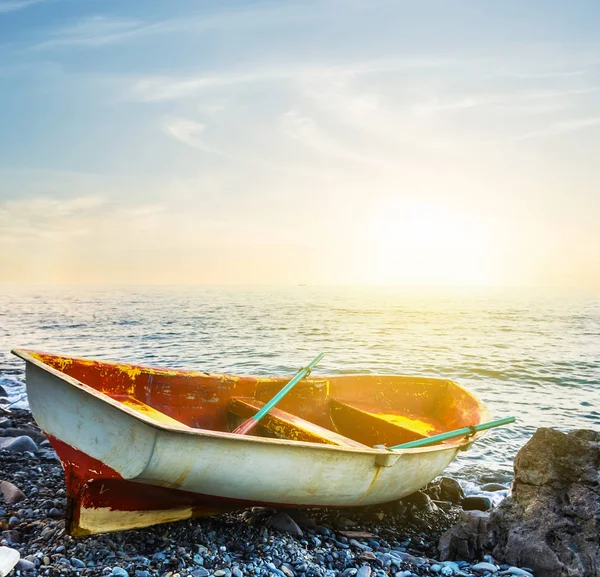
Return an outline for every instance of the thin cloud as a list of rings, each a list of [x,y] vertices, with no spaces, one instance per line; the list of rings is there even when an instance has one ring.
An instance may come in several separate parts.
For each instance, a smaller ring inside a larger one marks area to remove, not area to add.
[[[207,147],[203,139],[203,135],[205,131],[204,125],[188,119],[182,118],[169,118],[164,123],[164,130],[166,134],[192,147],[207,151],[211,150]]]
[[[373,165],[388,169],[387,164],[356,151],[334,138],[327,132],[313,119],[296,110],[290,110],[282,115],[279,122],[281,132],[288,138],[297,142],[307,148],[319,153],[354,163]]]
[[[558,71],[521,73],[517,73],[510,75],[515,78],[532,79],[543,79],[566,78],[571,77],[584,76],[590,72],[587,70],[575,70],[571,71]]]
[[[44,196],[20,200],[10,200],[0,203],[0,239],[32,238],[37,237],[47,238],[52,237],[60,238],[81,234],[85,229],[84,223],[106,207],[108,201],[100,196],[79,196],[61,199]]]
[[[140,37],[159,34],[188,32],[196,34],[209,30],[250,28],[258,26],[279,26],[287,22],[297,23],[299,19],[312,19],[316,17],[311,11],[304,8],[273,4],[249,10],[225,10],[212,14],[204,14],[183,18],[173,18],[155,22],[126,19],[102,15],[98,15],[84,18],[69,26],[54,30],[48,39],[32,46],[33,51],[68,46],[77,46],[100,47],[106,45],[119,44]],[[46,0],[0,0],[0,13],[4,4],[7,11],[19,9],[30,4],[41,2]]]
[[[548,137],[575,132],[600,125],[600,117],[588,117],[590,118],[571,119],[554,123],[542,130],[531,132],[517,137],[516,140],[526,140],[534,138],[541,138]]]
[[[236,158],[235,157],[207,144],[204,137],[206,129],[205,125],[186,118],[178,117],[172,117],[165,120],[163,126],[164,132],[171,137],[189,146],[205,152],[232,159]]]
[[[31,47],[32,50],[41,50],[64,46],[84,46],[95,47],[119,43],[127,39],[169,31],[169,25],[164,23],[149,24],[138,20],[110,17],[98,15],[85,18],[72,25],[54,31],[49,39]]]
[[[460,58],[418,57],[410,58],[386,59],[375,59],[358,62],[333,62],[324,64],[313,62],[294,63],[268,68],[252,69],[221,74],[210,74],[179,76],[156,76],[134,79],[129,92],[129,97],[134,100],[146,102],[157,102],[177,100],[192,97],[209,88],[264,82],[273,82],[289,80],[297,80],[302,77],[314,79],[343,75],[349,76],[364,74],[394,72],[413,69],[441,68],[465,64],[466,60]]]
[[[93,236],[102,231],[109,231],[126,222],[128,227],[143,230],[159,226],[164,207],[161,203],[130,204],[112,200],[105,196],[97,195],[86,195],[58,198],[46,195],[18,200],[14,199],[0,202],[0,242],[34,241],[38,239],[65,242],[69,237]]]
[[[517,91],[511,93],[483,94],[478,94],[466,96],[453,100],[444,100],[436,97],[426,102],[417,104],[414,109],[417,114],[433,114],[443,112],[451,112],[471,109],[479,107],[490,106],[507,109],[512,107],[519,108],[525,106],[527,112],[535,111],[536,106],[546,112],[552,112],[558,109],[557,105],[535,104],[539,101],[546,101],[600,92],[600,87],[596,86],[582,88]]]
[[[41,3],[47,0],[0,0],[0,13],[7,13],[16,11],[21,10],[33,5]]]

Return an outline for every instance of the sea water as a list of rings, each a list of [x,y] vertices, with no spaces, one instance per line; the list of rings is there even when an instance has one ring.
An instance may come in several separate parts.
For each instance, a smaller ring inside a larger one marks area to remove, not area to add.
[[[448,471],[470,486],[489,472],[510,473],[515,454],[539,426],[565,429],[600,427],[600,294],[553,290],[495,289],[419,289],[297,286],[241,288],[214,287],[82,288],[0,287],[0,381],[17,407],[26,407],[23,361],[9,354],[12,347],[23,347],[64,354],[202,371],[255,374],[293,374],[321,351],[327,355],[314,372],[324,374],[374,373],[437,376],[454,380],[476,393],[489,407],[495,418],[516,415],[517,424],[494,430],[453,462]]]

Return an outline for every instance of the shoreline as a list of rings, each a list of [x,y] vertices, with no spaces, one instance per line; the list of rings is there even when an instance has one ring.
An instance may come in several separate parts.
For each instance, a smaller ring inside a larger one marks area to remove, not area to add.
[[[24,492],[26,499],[10,506],[0,499],[1,544],[20,551],[21,559],[19,566],[21,575],[108,575],[146,577],[161,575],[172,577],[229,577],[258,576],[289,577],[403,577],[433,575],[483,575],[472,562],[439,561],[436,556],[439,538],[458,518],[462,510],[460,485],[452,479],[430,483],[426,488],[397,502],[380,506],[346,509],[277,510],[259,507],[216,516],[165,524],[137,530],[75,538],[65,534],[66,496],[63,471],[56,455],[35,424],[29,410],[14,409],[3,420],[13,426],[0,428],[0,439],[17,438],[18,432],[32,440],[30,446],[19,446],[25,452],[0,450],[1,480],[13,484]]]

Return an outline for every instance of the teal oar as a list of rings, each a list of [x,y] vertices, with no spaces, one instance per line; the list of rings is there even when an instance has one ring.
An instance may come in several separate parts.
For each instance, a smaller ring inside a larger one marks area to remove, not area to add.
[[[390,450],[395,450],[413,448],[431,445],[450,439],[468,435],[471,435],[481,431],[505,425],[515,422],[515,417],[507,417],[505,418],[455,430],[425,438],[420,439],[391,447]]]
[[[235,434],[245,434],[252,430],[256,425],[282,398],[301,380],[310,374],[312,370],[323,358],[325,354],[321,353],[306,367],[302,368],[292,380],[288,383],[268,402],[252,417],[245,421],[232,432]]]

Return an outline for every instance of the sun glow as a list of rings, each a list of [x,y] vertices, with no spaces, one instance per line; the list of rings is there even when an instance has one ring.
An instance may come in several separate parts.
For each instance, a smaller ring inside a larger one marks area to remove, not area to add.
[[[369,261],[368,268],[372,282],[380,284],[397,284],[417,286],[459,286],[488,285],[498,280],[492,266],[489,232],[474,214],[460,213],[440,204],[413,203],[398,201],[388,201],[377,206],[372,213],[368,229]]]

